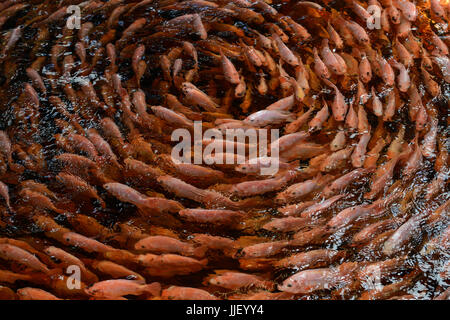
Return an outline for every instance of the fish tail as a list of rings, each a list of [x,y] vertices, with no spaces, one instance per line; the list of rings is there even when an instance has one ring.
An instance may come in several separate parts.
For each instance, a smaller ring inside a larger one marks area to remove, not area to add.
[[[201,245],[201,246],[193,248],[192,253],[193,256],[200,257],[204,257],[207,251],[208,251],[208,247],[204,245]]]
[[[290,123],[295,121],[296,119],[297,121],[297,116],[295,114],[291,113],[287,114],[287,116],[286,121]]]
[[[146,285],[144,285],[143,291],[150,294],[154,296],[160,296],[161,292],[161,284],[158,282],[153,282],[153,283]]]
[[[201,265],[206,267],[208,264],[208,260],[209,259],[205,258],[201,260],[199,260],[199,262]]]

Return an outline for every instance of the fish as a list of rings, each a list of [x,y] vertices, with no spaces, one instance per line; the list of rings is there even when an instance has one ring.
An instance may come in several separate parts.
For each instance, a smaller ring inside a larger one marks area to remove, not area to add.
[[[364,45],[366,45],[370,43],[370,38],[366,32],[360,25],[353,21],[346,21],[345,25],[350,31],[357,40],[359,44]]]
[[[444,55],[439,55],[441,56],[435,56],[433,57],[433,61],[437,64],[441,71],[442,75],[444,78],[445,82],[450,83],[450,72],[448,71],[449,69],[450,63],[450,59]]]
[[[228,82],[232,84],[236,85],[240,83],[240,77],[238,72],[232,62],[221,52],[221,62],[222,68],[224,75]]]
[[[307,123],[315,108],[311,108],[307,111],[302,113],[297,119],[292,122],[288,123],[285,128],[285,132],[288,134],[294,133],[298,131]]]
[[[185,117],[184,115],[163,107],[161,106],[152,106],[151,108],[153,112],[154,112],[156,116],[166,121],[170,124],[180,127],[193,128],[194,124],[191,120]]]
[[[295,99],[294,95],[291,95],[287,97],[279,100],[276,102],[270,105],[265,109],[267,110],[272,110],[285,111],[289,111],[295,104]]]
[[[415,4],[407,0],[398,0],[397,3],[399,9],[403,14],[409,21],[415,21],[417,18],[418,12]]]
[[[92,143],[95,147],[99,155],[103,157],[118,167],[122,167],[117,156],[112,149],[108,142],[105,140],[103,138],[95,129],[92,128],[87,131],[87,137]]]
[[[328,119],[330,115],[329,110],[329,108],[326,102],[324,100],[324,105],[320,111],[315,115],[313,119],[308,123],[309,127],[309,131],[316,132],[314,131],[319,131],[321,130],[324,123]]]
[[[329,47],[328,40],[324,39],[322,43],[322,46],[321,53],[323,61],[329,70],[331,70],[334,74],[341,75],[343,74],[340,63],[337,58],[337,56],[333,53]]]
[[[337,168],[343,163],[341,162],[346,162],[350,157],[353,152],[354,148],[354,146],[348,146],[347,148],[337,151],[328,156],[327,157],[321,164],[320,166],[320,170],[324,172],[329,172],[336,169]]]
[[[344,121],[346,115],[348,110],[348,105],[345,101],[345,98],[339,90],[336,85],[335,85],[331,82],[325,79],[325,83],[333,88],[335,92],[335,96],[333,102],[331,106],[333,116],[336,121]]]
[[[296,118],[292,113],[283,111],[275,110],[261,110],[247,117],[244,121],[244,123],[252,126],[259,127],[263,127],[271,125],[280,124],[287,122],[293,122]]]
[[[398,82],[397,83],[397,88],[402,92],[407,92],[411,84],[411,81],[408,70],[406,68],[403,64],[398,62],[394,60],[391,60],[391,65],[399,71],[399,74],[397,78]]]
[[[163,299],[172,300],[218,300],[218,298],[206,291],[201,289],[195,288],[175,286],[170,287],[162,291],[161,296]]]
[[[220,108],[209,96],[199,89],[194,85],[192,83],[184,82],[182,85],[182,89],[186,96],[194,102],[203,108],[207,111],[211,112],[215,112]]]
[[[330,144],[330,150],[333,151],[337,151],[343,149],[346,145],[347,140],[345,131],[343,130],[342,130],[338,132],[337,133],[333,140]]]
[[[343,198],[346,195],[337,195],[328,199],[316,204],[314,204],[310,206],[300,214],[302,217],[307,218],[313,217],[321,213],[321,212],[325,211],[335,203]]]
[[[14,163],[13,162],[12,157],[12,145],[10,140],[9,137],[6,132],[0,130],[0,146],[2,151],[1,151],[3,155],[10,164]]]
[[[345,209],[341,211],[329,221],[328,221],[327,225],[329,228],[337,230],[343,228],[347,226],[356,220],[363,218],[367,216],[375,216],[377,213],[377,208],[374,208],[374,206],[366,205],[361,205],[357,206],[351,207]]]
[[[272,35],[274,39],[279,52],[282,59],[287,63],[295,67],[299,65],[299,63],[298,59],[293,53],[284,43],[278,35],[274,34]]]
[[[61,300],[61,299],[52,294],[41,289],[26,287],[27,288],[22,288],[17,290],[17,296],[18,294],[20,300],[49,300],[47,301],[54,300]]]
[[[82,179],[76,176],[62,172],[56,176],[56,180],[62,184],[66,189],[72,192],[72,195],[78,195],[97,200],[99,201],[102,207],[106,207],[104,200],[99,196],[97,190]]]
[[[232,239],[224,237],[207,235],[208,234],[194,234],[192,240],[195,242],[207,247],[208,249],[217,250],[227,250],[232,248],[234,244],[234,242]]]
[[[364,163],[365,158],[365,154],[367,150],[367,146],[372,136],[368,133],[366,133],[361,135],[360,139],[352,154],[351,159],[353,167],[358,168],[362,167]]]
[[[215,207],[225,207],[230,209],[234,209],[238,207],[235,203],[228,198],[217,192],[210,190],[205,190],[197,188],[179,179],[166,175],[158,178],[157,180],[167,191],[175,193],[178,196],[190,199],[194,201],[202,203],[208,206]]]
[[[297,231],[312,224],[314,224],[317,222],[311,221],[307,218],[295,217],[289,217],[285,218],[281,218],[275,219],[270,222],[265,224],[262,228],[269,231],[278,232],[286,232]]]
[[[34,255],[27,251],[16,246],[10,244],[4,243],[0,243],[0,257],[5,260],[11,260],[28,267],[36,271],[46,273],[50,272],[49,268]]]
[[[389,161],[385,162],[385,163],[378,167],[372,179],[371,189],[370,192],[366,193],[364,197],[367,199],[372,199],[378,195],[386,185],[388,183],[391,181],[395,168],[399,161],[405,158],[410,153],[408,149],[400,153],[401,150],[395,152]]]
[[[275,262],[274,266],[278,268],[297,268],[298,270],[307,269],[312,269],[322,267],[326,267],[336,261],[345,257],[345,253],[336,250],[322,249],[316,249],[318,250],[313,250],[296,254],[290,256]]]
[[[137,273],[125,267],[113,262],[104,260],[102,261],[95,261],[92,265],[92,267],[102,273],[110,276],[115,279],[125,278],[128,280],[133,280],[140,283],[145,284],[145,278]]]
[[[122,201],[131,203],[135,205],[143,212],[150,215],[156,213],[173,212],[177,212],[184,207],[179,203],[177,201],[154,197],[147,197],[132,188],[122,184],[118,183],[108,183],[103,186],[107,191],[117,198]]]
[[[90,287],[85,290],[88,295],[97,297],[108,298],[116,298],[125,296],[130,295],[136,295],[149,294],[155,296],[159,296],[161,289],[161,285],[156,282],[149,284],[141,284],[133,280],[118,279],[116,280],[107,280],[97,283]]]
[[[284,19],[292,30],[293,36],[299,38],[303,41],[306,41],[311,39],[311,35],[305,27],[298,23],[288,16],[285,16]]]
[[[354,109],[353,104],[349,106],[349,109],[347,115],[345,119],[345,124],[349,129],[350,130],[355,130],[359,127],[358,126],[359,121],[358,116]]]
[[[353,236],[352,242],[356,244],[366,243],[385,231],[398,227],[401,222],[401,219],[397,219],[388,219],[377,222],[367,226]]]
[[[201,223],[206,223],[218,225],[223,224],[230,224],[236,223],[243,218],[243,213],[238,211],[229,210],[209,209],[184,209],[179,212],[180,216],[188,220],[189,221]]]
[[[24,201],[25,202],[37,208],[38,208],[55,212],[60,214],[65,212],[63,211],[65,210],[58,209],[48,197],[40,193],[27,189],[23,189],[20,193],[21,196]]]
[[[397,105],[397,101],[396,94],[394,91],[395,90],[391,90],[388,95],[388,98],[386,106],[384,107],[383,116],[383,121],[391,121],[395,114]]]
[[[420,146],[418,142],[418,137],[416,136],[414,143],[415,146],[403,170],[403,173],[407,179],[408,178],[411,177],[418,169],[422,164],[423,162],[423,157],[422,152]]]
[[[193,245],[186,243],[170,237],[160,236],[153,236],[142,239],[135,244],[135,249],[143,251],[159,253],[175,253],[183,255],[193,256],[199,258],[203,257],[207,248],[208,247],[197,247]]]
[[[361,5],[355,1],[353,1],[353,4],[352,9],[356,15],[360,17],[363,21],[367,21],[371,16],[367,10]]]
[[[285,248],[289,245],[289,241],[275,241],[273,242],[264,242],[249,246],[242,249],[239,256],[243,258],[264,258],[272,256],[277,254],[281,252]]]
[[[331,178],[330,176],[323,176],[319,175],[313,179],[309,180],[296,184],[292,185],[282,192],[277,195],[276,200],[281,203],[293,202],[310,193],[317,190],[327,182],[327,180]]]
[[[328,20],[327,25],[327,31],[330,37],[330,38],[337,49],[343,49],[344,45],[343,41],[341,37],[338,32],[334,29],[330,22]]]
[[[388,256],[392,256],[394,253],[398,252],[403,249],[405,245],[407,245],[413,236],[417,235],[418,228],[420,228],[422,219],[423,219],[423,215],[419,214],[412,217],[398,228],[386,241],[383,246],[383,253]]]
[[[242,197],[246,197],[265,194],[266,193],[281,190],[294,176],[294,174],[291,170],[286,173],[269,179],[262,180],[248,181],[244,182],[234,185],[230,188],[230,192]]]
[[[9,51],[15,46],[22,36],[23,31],[23,27],[22,26],[18,26],[18,27],[11,31],[9,37],[8,41],[1,51],[1,56],[5,56],[7,53]],[[0,25],[3,24],[2,20],[1,22],[0,20]]]
[[[441,94],[441,90],[439,85],[438,84],[433,78],[423,65],[421,67],[421,72],[424,79],[426,90],[433,96],[438,96]]]
[[[188,274],[197,272],[203,269],[207,263],[207,259],[199,260],[174,254],[166,254],[160,255],[146,254],[137,256],[136,261],[141,265],[145,267],[150,268],[149,272],[153,273],[157,275],[160,274],[164,275],[165,273],[162,268],[165,268],[169,274]]]
[[[348,185],[370,173],[372,169],[360,168],[358,168],[351,171],[335,180],[330,184],[325,187],[323,191],[323,195],[327,197],[338,193],[345,189]]]
[[[444,8],[439,1],[435,0],[431,0],[430,3],[430,8],[433,13],[438,17],[442,19],[445,19],[446,17],[446,13]]]
[[[233,290],[245,288],[252,288],[250,287],[267,289],[271,290],[274,286],[274,285],[271,281],[267,281],[257,276],[243,273],[233,272],[225,272],[220,274],[212,276],[208,281],[212,285],[225,288]]]
[[[303,202],[279,208],[278,207],[278,211],[287,216],[293,216],[301,214],[304,210],[312,206],[313,205],[317,204],[317,201],[306,201],[308,202]]]
[[[384,83],[388,86],[393,86],[395,81],[395,74],[391,66],[387,60],[383,57],[378,55],[377,60],[377,61],[380,67],[381,78],[383,79]]]
[[[323,61],[319,56],[317,48],[314,47],[313,49],[314,59],[314,70],[317,76],[322,79],[329,79],[331,75],[330,76],[330,72],[326,65]]]
[[[299,294],[304,294],[325,289],[331,289],[349,281],[352,273],[341,265],[336,268],[323,268],[300,271],[287,279],[277,288],[281,291]]]
[[[55,258],[63,262],[67,265],[74,265],[79,267],[82,269],[83,273],[88,271],[87,270],[85,264],[78,258],[75,256],[67,252],[62,249],[52,246],[48,246],[44,251],[47,255],[53,258]]]
[[[7,207],[11,210],[12,209],[10,201],[9,190],[8,186],[4,183],[0,181],[0,194],[5,202]]]
[[[74,232],[67,232],[62,235],[63,240],[66,244],[78,247],[88,252],[96,252],[103,253],[116,250],[112,247],[104,244],[94,239],[89,238]]]

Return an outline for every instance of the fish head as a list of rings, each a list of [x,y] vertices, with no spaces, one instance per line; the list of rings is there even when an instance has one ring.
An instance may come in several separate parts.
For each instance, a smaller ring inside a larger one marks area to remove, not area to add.
[[[209,282],[212,285],[217,286],[221,286],[222,282],[220,277],[214,277],[210,279]]]
[[[287,278],[282,284],[278,285],[278,290],[284,292],[294,293],[298,292],[295,290],[296,285],[295,280],[291,279],[293,278]]]
[[[235,171],[243,173],[248,173],[249,168],[248,165],[244,164],[240,164],[242,165],[239,165],[235,167]]]
[[[190,84],[187,82],[183,82],[185,83],[182,83],[181,87],[182,91],[184,94],[188,94],[192,88]]]

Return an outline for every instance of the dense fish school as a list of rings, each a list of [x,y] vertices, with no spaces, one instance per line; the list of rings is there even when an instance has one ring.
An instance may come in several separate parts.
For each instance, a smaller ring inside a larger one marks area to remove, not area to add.
[[[283,0],[80,0],[5,0],[0,3],[0,299],[338,299],[450,299],[448,151],[450,83],[450,2],[442,0],[297,1]],[[206,150],[212,143],[227,147],[213,156],[241,160],[234,165],[205,162],[201,164],[179,163],[170,155],[176,143],[170,138],[177,128],[193,133],[199,120],[201,130],[258,129],[279,129],[279,157],[251,158],[237,151],[250,149],[255,142],[203,138],[199,146]],[[270,176],[259,174],[267,164],[277,164],[280,171]]]

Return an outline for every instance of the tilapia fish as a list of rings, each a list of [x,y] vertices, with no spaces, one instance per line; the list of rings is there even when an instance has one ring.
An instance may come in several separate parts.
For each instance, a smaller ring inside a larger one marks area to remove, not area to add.
[[[196,0],[60,1],[38,0],[34,1],[2,1],[0,11],[0,299],[45,300],[74,299],[165,299],[169,300],[272,299],[449,299],[449,127],[450,71],[449,40],[450,6],[447,1],[377,0],[312,1],[268,0]],[[70,289],[68,275],[79,270],[80,284]]]

